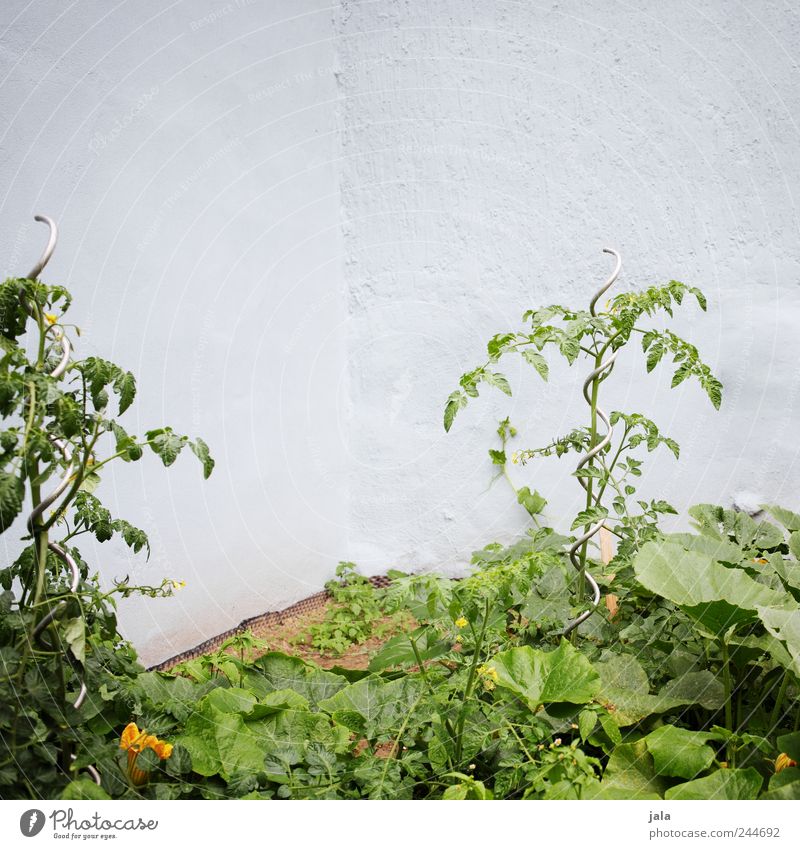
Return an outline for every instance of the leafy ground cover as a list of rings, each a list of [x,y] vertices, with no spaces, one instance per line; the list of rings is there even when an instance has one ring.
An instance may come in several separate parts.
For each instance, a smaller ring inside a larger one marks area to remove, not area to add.
[[[600,577],[619,599],[613,615],[605,606],[579,627],[579,648],[559,634],[574,612],[569,585],[575,576],[564,551],[566,540],[549,529],[535,531],[511,547],[492,545],[474,555],[472,576],[458,582],[434,574],[397,576],[379,602],[386,612],[410,612],[418,627],[386,641],[365,670],[326,669],[285,653],[268,652],[252,660],[227,654],[228,662],[191,662],[168,673],[143,672],[117,677],[91,703],[93,741],[78,763],[95,763],[104,779],[102,789],[80,777],[64,789],[65,796],[295,798],[796,799],[800,790],[800,744],[797,679],[800,642],[794,629],[800,572],[795,550],[800,536],[800,517],[775,509],[788,528],[706,505],[692,510],[698,530],[648,543],[627,572],[612,561]],[[129,780],[127,750],[119,748],[119,733],[131,720],[174,747],[166,760],[142,751],[149,781],[136,785]]]

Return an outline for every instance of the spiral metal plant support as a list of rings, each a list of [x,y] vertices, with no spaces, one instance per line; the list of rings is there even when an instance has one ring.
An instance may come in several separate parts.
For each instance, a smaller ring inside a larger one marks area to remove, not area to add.
[[[600,520],[578,537],[569,549],[569,556],[573,565],[584,577],[592,592],[592,601],[590,607],[565,627],[562,633],[566,636],[592,615],[600,603],[600,588],[593,576],[585,569],[585,562],[582,564],[579,552],[588,541],[598,533],[604,524],[604,520]],[[594,409],[598,418],[602,421],[606,428],[606,435],[585,453],[577,464],[575,471],[579,471],[588,464],[609,445],[613,437],[613,428],[609,419],[605,412],[595,405]],[[609,375],[619,351],[617,350],[595,368],[587,377],[583,385],[583,395],[588,405],[592,406],[592,400],[589,393],[594,383],[602,381]],[[595,294],[590,303],[590,314],[596,316],[595,308],[597,301],[613,284],[619,275],[622,263],[618,251],[604,247],[603,252],[612,255],[616,260],[613,272],[604,284]],[[578,477],[579,482],[588,493],[589,485],[584,478]]]
[[[66,462],[66,468],[60,481],[53,491],[35,505],[27,520],[27,530],[34,537],[38,521],[46,510],[53,505],[68,488],[75,470],[71,450],[65,442],[52,436],[51,442],[60,451]],[[34,220],[47,224],[49,228],[49,239],[44,251],[36,264],[27,275],[27,279],[36,280],[50,260],[56,246],[58,235],[58,229],[54,220],[48,216],[36,215]],[[77,590],[80,579],[79,569],[73,557],[61,546],[54,542],[48,540],[48,548],[71,572],[70,593],[74,594]],[[54,324],[46,329],[61,344],[62,356],[56,367],[50,372],[50,376],[57,379],[66,371],[71,355],[71,345],[65,334]],[[34,627],[32,635],[34,639],[59,616],[66,606],[66,601],[62,600],[45,615]],[[88,693],[85,680],[81,677],[79,692],[73,704],[74,708],[80,709],[84,702]],[[88,765],[86,769],[97,785],[101,784],[100,777],[95,767]],[[23,306],[32,317],[34,313],[29,304],[23,302]]]

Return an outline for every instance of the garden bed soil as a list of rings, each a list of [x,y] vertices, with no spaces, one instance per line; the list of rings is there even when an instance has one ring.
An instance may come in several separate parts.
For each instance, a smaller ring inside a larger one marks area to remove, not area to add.
[[[390,638],[416,626],[414,622],[399,623],[392,617],[385,617],[375,622],[373,630],[379,634],[359,644],[352,645],[342,655],[329,655],[321,654],[304,641],[311,626],[322,621],[334,603],[326,590],[298,602],[283,610],[268,612],[245,620],[236,627],[151,667],[150,670],[167,671],[181,663],[218,650],[225,641],[234,635],[249,632],[266,644],[267,648],[249,653],[249,659],[253,659],[268,651],[279,651],[296,656],[325,668],[340,667],[357,670],[366,669],[373,654]],[[374,576],[369,579],[377,589],[388,587],[389,579],[384,576]]]
[[[329,600],[320,607],[312,611],[288,618],[281,623],[258,626],[251,629],[253,635],[267,644],[268,649],[252,652],[249,658],[254,659],[267,651],[278,651],[298,657],[327,669],[337,666],[355,670],[367,669],[371,658],[388,639],[407,629],[393,617],[387,616],[374,622],[374,628],[381,636],[374,636],[359,644],[351,645],[342,655],[328,655],[320,653],[304,641],[307,636],[310,626],[323,621],[328,610],[333,603]]]

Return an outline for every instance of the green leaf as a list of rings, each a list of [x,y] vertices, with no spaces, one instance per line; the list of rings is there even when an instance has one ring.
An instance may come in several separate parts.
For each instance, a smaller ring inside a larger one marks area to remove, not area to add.
[[[574,363],[580,352],[580,344],[577,338],[564,334],[559,341],[559,351],[567,360],[570,365]]]
[[[594,710],[585,709],[580,712],[578,718],[579,735],[582,741],[587,739],[594,729],[597,723],[597,714]]]
[[[671,383],[671,389],[676,387],[692,374],[692,364],[688,362],[684,362],[678,367],[673,376]]]
[[[652,346],[649,351],[646,360],[646,369],[648,373],[653,371],[662,358],[665,352],[664,347],[659,343]]]
[[[697,732],[665,724],[649,734],[645,739],[649,752],[653,755],[656,774],[687,779],[693,779],[700,773],[706,770],[714,761],[714,751],[706,742],[719,739],[719,735],[706,732]]]
[[[495,449],[489,449],[489,455],[494,465],[502,466],[506,465],[507,461],[506,455],[504,451]]]
[[[587,703],[595,696],[599,687],[599,677],[589,661],[567,641],[563,639],[554,651],[547,652],[526,646],[513,648],[496,654],[485,666],[487,670],[495,669],[497,676],[497,686],[508,690],[525,700],[535,711],[541,704],[555,702],[567,702],[575,704]]]
[[[0,474],[0,533],[6,532],[21,511],[25,492],[24,480],[3,470]]]
[[[269,693],[291,689],[301,695],[315,708],[322,701],[328,699],[347,686],[348,682],[344,677],[321,669],[300,659],[277,652],[268,652],[260,657],[249,666],[245,674],[244,684],[260,699]]]
[[[792,531],[789,537],[788,545],[790,553],[794,557],[796,561],[800,561],[800,531]]]
[[[599,717],[601,726],[603,730],[607,735],[614,746],[619,746],[622,742],[622,737],[617,724],[613,718],[607,712],[602,712]]]
[[[61,793],[60,798],[64,800],[109,800],[111,797],[99,786],[92,780],[88,778],[82,777],[70,782]]]
[[[670,710],[677,706],[697,704],[707,710],[712,711],[720,709],[724,703],[724,688],[722,683],[710,670],[703,670],[692,672],[687,672],[666,683],[659,692],[658,697],[664,704],[673,703],[670,707],[661,708],[663,710]]]
[[[408,676],[391,681],[387,681],[376,676],[369,676],[344,688],[330,698],[319,703],[320,708],[326,712],[346,715],[354,713],[363,720],[363,725],[355,730],[363,731],[364,735],[369,739],[397,732],[410,712],[415,709],[422,693],[422,684],[417,678]]]
[[[87,382],[93,404],[96,410],[102,410],[107,406],[108,396],[104,389],[113,379],[116,367],[105,360],[95,357],[88,357],[80,364],[80,368]]]
[[[93,493],[101,483],[101,478],[97,473],[89,471],[88,473],[85,473],[83,478],[79,487],[79,491],[89,494]]]
[[[130,372],[124,372],[119,370],[115,378],[113,385],[115,391],[119,398],[119,415],[123,414],[131,405],[136,395],[136,383],[134,375]]]
[[[779,752],[787,754],[790,758],[800,764],[800,731],[799,731],[777,737],[777,747]]]
[[[182,745],[178,744],[173,746],[173,748],[170,758],[166,761],[165,770],[170,776],[177,777],[188,774],[192,768],[192,763],[190,754]]]
[[[497,335],[490,340],[487,345],[487,349],[488,355],[492,361],[496,361],[502,353],[507,350],[509,343],[513,341],[515,337],[515,333],[504,333]]]
[[[172,432],[170,427],[146,432],[146,437],[151,448],[161,459],[164,465],[168,467],[175,461],[187,440],[185,436],[180,436]]]
[[[698,536],[687,533],[665,534],[664,540],[679,545],[685,550],[707,555],[716,561],[722,561],[733,565],[740,564],[745,554],[738,545],[725,539],[719,539],[708,536]]]
[[[680,545],[667,541],[662,542],[650,541],[644,545],[634,559],[634,570],[639,581],[645,588],[677,604],[713,633],[722,634],[733,625],[754,619],[757,607],[779,605],[787,600],[785,595],[756,582],[742,570],[724,566],[709,555],[694,551],[687,551]]]
[[[126,462],[139,460],[142,455],[142,447],[137,443],[135,438],[130,436],[117,422],[111,422],[111,429],[115,437],[116,442],[115,447],[115,453],[122,454],[122,459]]]
[[[708,709],[717,709],[722,703],[722,686],[709,671],[687,673],[667,683],[658,694],[651,694],[649,681],[643,667],[632,654],[615,654],[605,661],[596,663],[595,667],[601,678],[597,701],[604,706],[615,723],[621,727],[632,725],[653,714],[663,713],[684,705],[700,704]]]
[[[65,436],[70,437],[74,436],[79,433],[83,423],[83,413],[81,408],[71,396],[65,395],[61,397],[56,405],[56,416]]]
[[[512,393],[510,385],[506,377],[503,374],[486,371],[483,376],[483,379],[489,384],[499,389],[506,395],[511,396]]]
[[[595,506],[579,512],[576,517],[571,526],[571,530],[575,530],[581,527],[594,524],[597,522],[602,521],[608,517],[608,510],[601,506]]]
[[[457,772],[447,773],[444,777],[448,778],[452,777],[461,779],[461,783],[449,786],[445,791],[443,795],[443,800],[462,800],[466,799],[479,800],[492,800],[494,797],[492,791],[485,787],[484,783],[475,779],[471,776]]]
[[[423,626],[409,635],[402,634],[388,640],[372,658],[368,668],[370,672],[379,672],[392,667],[404,665],[416,665],[417,658],[410,640],[415,638],[418,655],[423,662],[443,656],[452,650],[451,642],[438,639],[437,635],[433,628]]]
[[[549,374],[549,367],[547,362],[543,355],[531,349],[523,349],[521,353],[524,359],[535,368],[543,380],[547,381]]]
[[[720,769],[706,777],[675,786],[666,791],[665,798],[669,800],[749,800],[757,798],[763,782],[761,775],[753,768],[745,769]]]
[[[760,796],[760,800],[790,800],[795,801],[800,800],[800,770],[793,770],[798,777],[793,781],[773,785],[771,781],[769,791]],[[783,773],[777,774],[780,776],[789,771],[784,769]]]
[[[69,646],[72,653],[82,665],[85,661],[85,648],[86,644],[84,619],[81,617],[65,620],[63,636]]]
[[[666,784],[655,772],[653,759],[648,751],[644,739],[636,742],[619,745],[612,752],[602,778],[599,788],[588,793],[585,798],[606,799],[622,799],[653,800],[662,798]]]
[[[193,442],[189,443],[191,449],[201,462],[203,467],[203,474],[204,480],[208,478],[212,472],[216,462],[211,458],[208,446],[202,438],[198,438]]]
[[[541,514],[547,503],[546,499],[535,490],[532,494],[528,486],[520,488],[517,492],[517,497],[518,503],[522,505],[532,517]]]
[[[449,396],[445,407],[444,416],[444,427],[446,432],[449,432],[455,417],[459,410],[465,407],[468,401],[467,396],[460,390],[456,390]]]
[[[291,763],[298,763],[305,759],[314,744],[320,744],[331,752],[345,752],[350,744],[350,736],[346,728],[333,724],[327,715],[301,710],[285,710],[264,719],[246,724],[255,737],[264,762],[264,755]]]
[[[773,607],[758,607],[757,612],[767,631],[784,645],[792,659],[792,668],[796,675],[800,676],[800,610],[792,597],[787,595],[787,604],[792,605],[788,609]]]
[[[239,770],[262,771],[264,763],[264,752],[257,737],[248,727],[241,714],[221,711],[205,704],[203,699],[198,705],[197,711],[190,716],[183,732],[176,741],[188,751],[191,757],[193,771],[201,775],[210,776],[218,773],[225,777]]]
[[[791,511],[775,505],[762,505],[762,509],[768,512],[789,531],[800,531],[800,515]]]

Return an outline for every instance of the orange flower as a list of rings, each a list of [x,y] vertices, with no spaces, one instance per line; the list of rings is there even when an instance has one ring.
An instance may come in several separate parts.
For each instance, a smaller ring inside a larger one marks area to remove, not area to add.
[[[173,745],[159,739],[153,735],[147,734],[146,730],[140,730],[134,722],[127,724],[120,737],[120,748],[127,751],[127,758],[128,762],[127,773],[131,783],[135,786],[140,786],[146,783],[149,777],[149,771],[142,770],[136,764],[138,756],[143,750],[149,748],[156,752],[160,760],[166,760],[172,755]]]
[[[785,768],[797,766],[797,762],[791,758],[785,753],[781,753],[775,761],[775,772],[777,773],[781,772]]]
[[[152,747],[161,760],[166,760],[171,756],[173,749],[173,745],[164,741],[157,741]]]
[[[120,738],[120,748],[124,750],[133,750],[137,752],[141,751],[143,747],[141,744],[144,736],[144,732],[140,732],[137,725],[131,721],[124,729]]]

